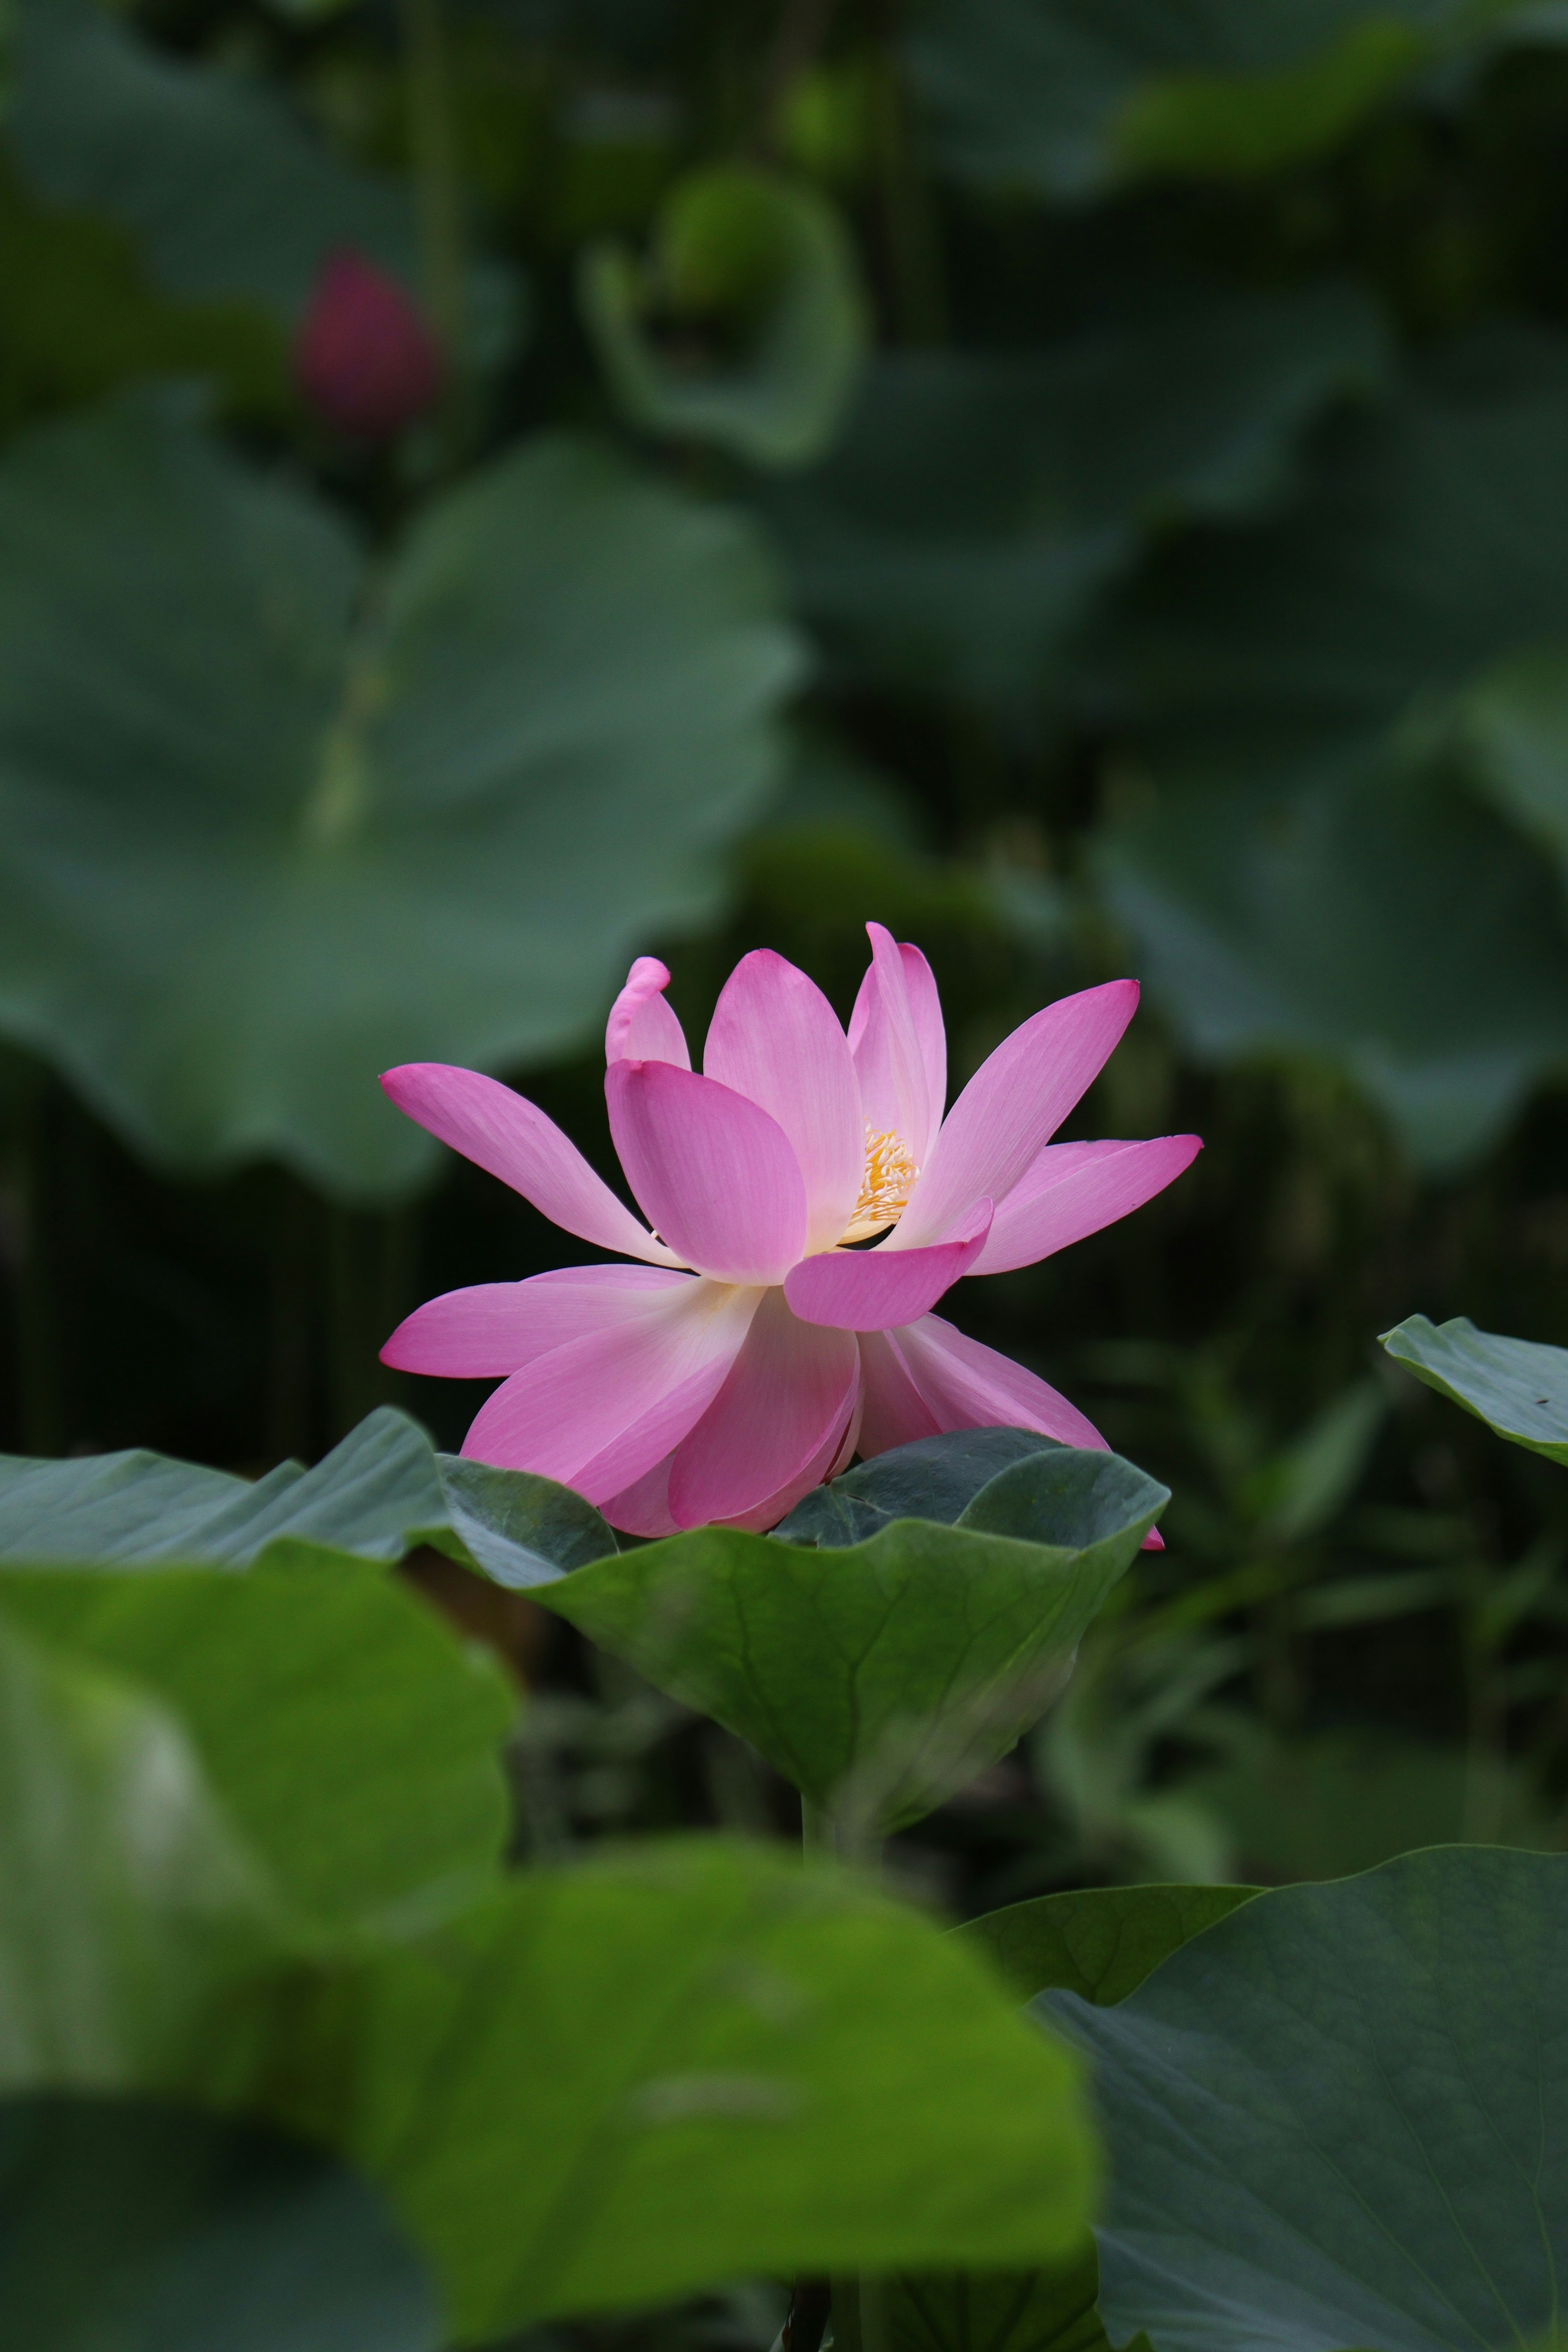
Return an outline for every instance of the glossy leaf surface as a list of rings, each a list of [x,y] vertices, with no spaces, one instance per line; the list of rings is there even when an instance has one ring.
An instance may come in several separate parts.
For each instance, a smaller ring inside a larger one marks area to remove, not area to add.
[[[1381,1338],[1384,1349],[1417,1378],[1483,1421],[1500,1435],[1560,1463],[1568,1464],[1568,1349],[1480,1331],[1465,1317],[1435,1327],[1425,1316],[1413,1316]]]
[[[918,1819],[1009,1748],[1061,1687],[1081,1634],[1131,1559],[1167,1497],[1165,1490],[1118,1457],[1060,1448],[1027,1455],[983,1488],[985,1528],[897,1518],[862,1542],[818,1549],[717,1528],[697,1530],[584,1567],[536,1595],[662,1688],[751,1740],[813,1801],[879,1831]]]
[[[569,436],[536,438],[426,507],[384,577],[367,582],[359,551],[331,509],[222,453],[178,408],[141,399],[23,437],[0,461],[0,813],[9,852],[0,889],[0,1028],[51,1057],[138,1149],[188,1170],[275,1152],[328,1189],[368,1198],[403,1192],[435,1164],[436,1146],[381,1097],[380,1070],[420,1058],[495,1067],[558,1050],[592,1032],[624,972],[628,938],[710,909],[721,887],[715,850],[749,815],[773,772],[773,711],[797,667],[756,540],[741,520],[640,477],[605,448]]]
[[[593,1506],[552,1481],[437,1454],[419,1425],[393,1407],[375,1410],[315,1466],[285,1462],[256,1482],[144,1451],[56,1460],[0,1455],[0,1560],[149,1566],[158,1564],[247,1565],[273,1542],[286,1538],[322,1545],[365,1559],[395,1561],[426,1542],[511,1586],[543,1580],[615,1549],[615,1538]]]
[[[1094,2057],[1097,2094],[1111,2143],[1112,2189],[1099,2232],[1105,2323],[1115,2342],[1145,2326],[1158,2352],[1267,2346],[1322,2352],[1351,2344],[1430,2352],[1460,2340],[1490,2347],[1549,2338],[1558,2316],[1556,2283],[1568,2252],[1568,2156],[1558,2130],[1568,2050],[1559,1990],[1568,1957],[1568,1861],[1479,1848],[1440,1848],[1405,1857],[1359,1879],[1266,1892],[1173,1956],[1119,2006],[1096,2009],[1058,1992],[1042,2000]]]

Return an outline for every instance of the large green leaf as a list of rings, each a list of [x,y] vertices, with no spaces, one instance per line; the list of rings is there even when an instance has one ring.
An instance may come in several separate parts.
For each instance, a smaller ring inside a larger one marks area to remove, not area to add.
[[[1162,784],[1291,786],[1365,774],[1385,761],[1395,739],[1430,733],[1461,693],[1506,656],[1568,635],[1568,339],[1524,331],[1462,342],[1383,409],[1341,419],[1323,444],[1305,495],[1276,520],[1254,528],[1197,530],[1173,544],[1126,598],[1118,628],[1119,654],[1142,706],[1138,753]]]
[[[231,2038],[220,2026],[237,1993],[275,1960],[279,1925],[266,1877],[212,1796],[194,1749],[175,1718],[123,1680],[37,1649],[0,1618],[0,2095],[45,2087],[129,2090],[177,2078],[195,2048],[221,2046]]]
[[[1382,1336],[1382,1345],[1422,1381],[1479,1417],[1501,1436],[1559,1463],[1568,1465],[1568,1349],[1480,1331],[1466,1318],[1456,1318],[1438,1327],[1417,1314]]]
[[[47,2095],[0,2102],[0,2304],[13,2352],[436,2352],[440,2340],[433,2283],[376,2192],[327,2157],[264,2126],[216,2117],[169,2102]]]
[[[1250,1899],[1258,1890],[1251,1886],[1152,1885],[1077,1890],[1029,1899],[977,1917],[953,1932],[987,1953],[1026,2000],[1048,1989],[1066,1989],[1098,2005],[1120,2001],[1172,1952]]]
[[[1019,1903],[963,1924],[953,1937],[987,1955],[1023,2000],[1048,1989],[1065,1988],[1097,2004],[1121,2000],[1173,1951],[1251,1897],[1256,1888],[1199,1885],[1144,1885],[1077,1890]],[[1066,2263],[1032,2271],[907,2274],[888,2284],[885,2322],[897,2352],[1110,2352],[1098,2305],[1099,2273],[1095,2246],[1087,2231],[1080,2248]],[[1148,2352],[1146,2337],[1138,2336],[1127,2352]]]
[[[98,1667],[128,1676],[177,1714],[226,1811],[295,1909],[316,1921],[346,1925],[442,1913],[483,1889],[500,1864],[510,1811],[499,1752],[516,1709],[514,1697],[489,1654],[464,1642],[412,1591],[376,1566],[282,1542],[247,1575],[181,1569],[0,1570],[0,1618]]]
[[[644,478],[591,441],[538,438],[427,507],[387,572],[370,582],[342,521],[299,490],[240,467],[173,408],[141,400],[24,438],[0,462],[0,1028],[52,1057],[132,1142],[164,1162],[200,1168],[276,1151],[331,1190],[370,1197],[402,1191],[434,1164],[434,1145],[381,1097],[377,1072],[411,1058],[500,1066],[582,1040],[600,1019],[631,947],[656,927],[693,920],[714,906],[722,882],[716,852],[765,792],[776,757],[770,716],[798,667],[755,540],[742,521]]]
[[[421,1427],[394,1407],[379,1407],[313,1468],[286,1462],[256,1482],[144,1451],[55,1460],[0,1455],[0,1561],[153,1565],[247,1565],[280,1538],[308,1541],[372,1559],[396,1561],[425,1542],[514,1588],[542,1581],[616,1549],[615,1537],[593,1506],[552,1481],[437,1454]]]
[[[1434,1171],[1458,1168],[1489,1145],[1543,1074],[1568,1065],[1568,947],[1550,869],[1515,834],[1455,786],[1418,775],[1273,797],[1240,787],[1173,792],[1101,841],[1101,869],[1111,905],[1138,942],[1141,970],[1195,1055],[1212,1063],[1303,1055],[1344,1067],[1390,1118],[1416,1161]]]
[[[1400,80],[1506,10],[1510,0],[1220,0],[1195,8],[1178,0],[925,0],[910,46],[911,64],[931,115],[938,154],[957,175],[985,187],[1026,187],[1052,198],[1081,198],[1150,171],[1244,175],[1288,165],[1335,143]]]
[[[386,2191],[453,2294],[458,2335],[486,2338],[531,2317],[657,2300],[725,2276],[948,2263],[1050,2262],[1079,2241],[1095,2186],[1095,2162],[1075,2074],[1060,2049],[1016,2015],[984,1968],[924,1923],[854,1885],[739,1844],[690,1841],[531,1874],[469,1919],[370,1967],[354,1983],[355,2043],[346,2106],[312,2116]]]
[[[1112,2188],[1100,2238],[1102,2309],[1113,2341],[1144,2326],[1159,2352],[1228,2352],[1266,2344],[1291,2352],[1358,2345],[1422,2352],[1550,2341],[1560,2320],[1558,2281],[1568,2254],[1568,2153],[1557,2123],[1568,2091],[1568,2042],[1561,1992],[1568,1959],[1568,1860],[1468,1847],[1410,1854],[1362,1878],[1265,1893],[1169,1959],[1120,2006],[1096,2009],[1058,1992],[1042,2001],[1090,2053],[1112,2157]]]
[[[1054,1447],[1001,1471],[951,1528],[916,1518],[893,1519],[863,1542],[816,1549],[716,1528],[697,1530],[580,1568],[535,1596],[668,1692],[750,1739],[812,1801],[861,1831],[887,1830],[918,1819],[1010,1748],[1062,1686],[1081,1636],[1167,1500],[1167,1491],[1117,1456]]]
[[[1386,367],[1386,336],[1377,311],[1359,290],[1331,282],[1280,294],[1239,296],[1205,285],[1176,289],[1154,307],[1088,325],[1036,353],[918,352],[885,357],[873,366],[843,439],[823,467],[769,494],[766,509],[782,537],[807,608],[846,653],[907,687],[963,692],[1013,709],[1032,705],[1097,595],[1130,565],[1150,528],[1179,517],[1244,514],[1279,495],[1300,430],[1337,394],[1375,385]]]
[[[1001,1473],[1034,1455],[1061,1450],[1055,1441],[1025,1431],[996,1427],[947,1433],[890,1449],[816,1488],[772,1532],[776,1538],[829,1548],[858,1544],[897,1518],[916,1518],[952,1526]]]
[[[631,421],[655,433],[711,442],[763,467],[798,467],[819,457],[835,436],[866,356],[870,325],[852,245],[831,201],[815,190],[749,165],[700,170],[676,184],[661,208],[647,265],[614,242],[590,248],[584,257],[579,288],[584,314],[620,404]]]
[[[201,66],[153,47],[122,20],[90,0],[22,0],[7,138],[17,162],[36,193],[58,207],[109,216],[133,234],[154,278],[172,293],[192,297],[247,296],[291,317],[303,307],[325,255],[334,247],[356,246],[412,288],[417,284],[418,241],[413,205],[406,190],[351,169],[321,146],[274,89],[254,77]]]

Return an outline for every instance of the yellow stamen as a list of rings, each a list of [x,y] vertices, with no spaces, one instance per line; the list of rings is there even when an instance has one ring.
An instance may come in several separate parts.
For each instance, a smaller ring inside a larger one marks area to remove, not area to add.
[[[867,1124],[865,1170],[861,1192],[841,1241],[847,1243],[863,1239],[896,1223],[906,1208],[919,1172],[908,1146],[894,1130],[873,1131]]]

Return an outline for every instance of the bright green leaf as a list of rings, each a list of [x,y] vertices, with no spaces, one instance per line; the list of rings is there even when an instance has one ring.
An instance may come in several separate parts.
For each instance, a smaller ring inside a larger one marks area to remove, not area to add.
[[[319,2152],[257,2123],[222,2119],[167,2102],[44,2095],[0,2102],[0,2305],[15,2352],[435,2352],[441,2340],[431,2279],[373,2189]]]
[[[223,1472],[143,1451],[56,1460],[0,1455],[0,1561],[143,1565],[247,1564],[281,1538],[308,1541],[367,1559],[396,1562],[425,1542],[514,1588],[542,1581],[616,1549],[615,1538],[593,1506],[552,1481],[437,1454],[424,1430],[394,1407],[377,1408],[312,1469],[289,1461],[253,1483]]]
[[[1477,1416],[1501,1436],[1559,1463],[1568,1464],[1568,1349],[1479,1331],[1467,1318],[1456,1318],[1438,1327],[1418,1314],[1382,1336],[1382,1344],[1394,1359],[1424,1382]]]
[[[1023,1901],[968,1921],[954,1933],[989,1955],[1025,2000],[1048,1989],[1066,1989],[1098,2005],[1121,2001],[1173,1952],[1247,1901],[1258,1890],[1249,1886],[1146,1885],[1077,1890]]]
[[[213,1798],[195,1754],[178,1721],[133,1686],[89,1664],[37,1648],[0,1618],[0,2094],[46,2087],[106,2090],[164,2084],[182,2076],[191,2051],[212,2035],[237,1992],[275,1960],[279,1923],[265,1876]]]
[[[1040,2003],[1090,2053],[1112,2157],[1112,2188],[1100,2234],[1102,2312],[1114,2342],[1142,2326],[1163,2352],[1236,2352],[1265,2343],[1290,2352],[1363,2345],[1430,2352],[1547,2342],[1557,2328],[1559,2279],[1568,2257],[1568,2155],[1554,2124],[1568,2093],[1568,2046],[1560,1992],[1568,1961],[1568,1859],[1449,1847],[1407,1856],[1359,1879],[1264,1893],[1173,1956],[1120,2005],[1096,2009],[1058,1992]]]
[[[0,462],[0,814],[8,850],[0,887],[0,1028],[54,1059],[131,1142],[163,1162],[197,1169],[275,1151],[327,1189],[367,1198],[401,1192],[434,1164],[435,1146],[381,1097],[377,1072],[411,1058],[500,1066],[581,1042],[601,1019],[634,942],[711,910],[724,883],[717,852],[765,794],[777,751],[770,718],[799,666],[756,541],[740,520],[645,478],[590,441],[539,437],[426,508],[387,574],[370,583],[342,521],[300,490],[242,467],[174,410],[143,400],[26,436]]]
[[[812,1801],[857,1828],[888,1830],[918,1819],[1010,1748],[1062,1687],[1080,1638],[1166,1502],[1167,1491],[1116,1456],[1058,1448],[1019,1462],[992,1483],[988,1528],[895,1519],[863,1542],[821,1549],[716,1528],[697,1530],[583,1567],[535,1595],[667,1692],[750,1739]]]
[[[1175,791],[1117,827],[1100,845],[1101,871],[1112,907],[1139,945],[1141,971],[1194,1054],[1209,1064],[1306,1055],[1344,1068],[1387,1115],[1417,1163],[1433,1171],[1457,1169],[1486,1149],[1545,1073],[1568,1065],[1568,950],[1551,871],[1520,838],[1456,788],[1417,776],[1271,797],[1243,788]]]
[[[1377,311],[1360,290],[1331,282],[1272,296],[1184,287],[1142,311],[1092,322],[1035,353],[912,352],[881,358],[870,372],[844,437],[824,467],[765,497],[808,611],[853,658],[907,688],[966,694],[1012,711],[1034,707],[1097,597],[1131,564],[1151,529],[1184,516],[1230,516],[1269,504],[1289,478],[1293,447],[1303,427],[1335,396],[1377,384],[1387,367],[1386,334]]]
[[[177,1715],[225,1811],[294,1906],[318,1921],[345,1925],[439,1914],[483,1889],[500,1864],[510,1811],[499,1754],[516,1705],[498,1666],[458,1636],[408,1589],[374,1565],[281,1543],[249,1574],[182,1569],[0,1570],[0,1618],[94,1665],[132,1678]]]
[[[1057,2259],[1079,2239],[1095,2186],[1094,2155],[1074,2070],[1060,2049],[1017,2016],[983,1967],[925,1923],[857,1885],[742,1845],[692,1841],[528,1874],[484,1910],[367,1968],[352,1994],[358,2021],[346,2109],[307,2116],[381,2185],[449,2288],[459,2336],[487,2338],[530,2318],[659,2300],[728,2276],[939,2262],[995,2265]]]
[[[579,287],[583,313],[622,410],[633,423],[657,434],[712,442],[759,466],[794,467],[818,458],[835,436],[866,357],[870,326],[852,245],[830,200],[812,189],[751,165],[703,169],[679,181],[663,202],[646,265],[616,243],[599,244],[583,256]]]

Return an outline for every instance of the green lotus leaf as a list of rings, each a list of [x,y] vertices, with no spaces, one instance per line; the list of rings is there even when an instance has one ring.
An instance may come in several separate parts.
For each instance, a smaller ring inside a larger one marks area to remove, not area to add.
[[[825,464],[762,495],[805,604],[838,656],[916,693],[955,692],[1014,715],[1033,710],[1058,677],[1069,641],[1112,583],[1130,570],[1152,530],[1183,517],[1241,515],[1274,504],[1293,476],[1295,446],[1304,428],[1334,399],[1378,385],[1388,369],[1388,337],[1378,310],[1358,289],[1331,281],[1279,295],[1237,294],[1205,283],[1168,289],[1160,300],[1094,319],[1029,354],[918,351],[882,356],[871,367],[843,437]]]
[[[1432,2352],[1458,2342],[1500,2347],[1552,2339],[1568,2240],[1568,2158],[1551,2121],[1562,2110],[1568,2053],[1558,1993],[1568,1956],[1568,1859],[1453,1846],[1409,1855],[1356,1879],[1264,1892],[1170,1958],[1119,2006],[1097,2008],[1058,1991],[1040,2002],[1091,2055],[1113,2162],[1110,2196],[1099,2232],[1102,2312],[1114,2342],[1143,2327],[1159,2352],[1275,2345],[1289,2352],[1361,2345]]]
[[[775,1538],[831,1548],[858,1543],[897,1518],[918,1518],[943,1525],[953,1525],[1000,1472],[1032,1455],[1056,1449],[1056,1441],[1016,1429],[990,1428],[947,1433],[896,1447],[816,1488],[772,1531]]]
[[[729,2276],[898,2267],[918,2259],[980,2265],[1055,2261],[1079,2240],[1097,2182],[1077,2070],[1058,2045],[1015,2013],[984,1967],[924,1922],[856,1885],[726,1841],[687,1840],[528,1874],[467,1920],[369,1967],[335,1995],[357,2018],[345,2104],[300,2115],[377,2180],[452,2292],[458,2337],[485,2340],[530,2318],[652,2302]]]
[[[1121,2001],[1173,1951],[1246,1902],[1259,1890],[1249,1886],[1153,1885],[1076,1890],[1022,1901],[968,1921],[953,1933],[989,1955],[1025,2000],[1048,1989],[1066,1989],[1098,2005]]]
[[[606,241],[584,252],[579,278],[582,310],[620,406],[630,421],[653,433],[712,442],[761,467],[794,468],[817,459],[834,439],[867,356],[870,325],[852,244],[831,202],[815,189],[753,166],[728,165],[693,173],[677,183],[660,208],[649,259],[641,265],[624,247]]]
[[[1500,1435],[1558,1463],[1568,1464],[1568,1349],[1480,1331],[1465,1317],[1435,1327],[1425,1316],[1414,1316],[1382,1336],[1381,1344],[1415,1376],[1482,1421]]]
[[[866,1540],[818,1548],[716,1528],[700,1529],[593,1563],[536,1591],[535,1597],[669,1694],[751,1740],[806,1797],[856,1833],[881,1832],[917,1820],[1009,1748],[1061,1688],[1081,1636],[1168,1500],[1167,1491],[1117,1456],[1059,1447],[1026,1456],[983,1486],[962,1523],[947,1528],[910,1517],[889,1521]]]
[[[126,1678],[176,1716],[223,1810],[293,1914],[321,1925],[392,1924],[444,1913],[480,1893],[499,1870],[510,1819],[500,1751],[517,1701],[489,1655],[462,1640],[410,1590],[375,1566],[301,1544],[275,1543],[263,1563],[246,1575],[173,1568],[0,1570],[0,1623],[23,1630],[83,1665]]]
[[[420,1058],[492,1067],[560,1051],[590,1034],[647,932],[711,911],[724,885],[717,853],[764,796],[776,760],[773,711],[798,668],[755,537],[739,520],[641,477],[606,449],[567,436],[535,438],[426,507],[386,570],[372,577],[341,520],[305,493],[229,457],[179,407],[143,397],[22,437],[0,459],[0,1031],[50,1057],[132,1144],[163,1163],[191,1171],[275,1152],[330,1192],[368,1199],[404,1192],[435,1165],[436,1145],[381,1097],[379,1070]]]
[[[1294,164],[1335,145],[1399,84],[1510,13],[1510,0],[1301,0],[1262,7],[1235,0],[1195,9],[1163,0],[928,0],[917,12],[909,55],[930,114],[938,155],[957,176],[985,188],[1025,188],[1056,199],[1081,199],[1152,173],[1245,177]]]
[[[408,190],[353,169],[324,148],[279,93],[257,79],[197,64],[152,46],[121,17],[87,0],[20,0],[7,141],[29,188],[54,207],[107,217],[132,233],[156,283],[186,299],[247,297],[292,320],[303,309],[322,262],[333,247],[356,247],[412,289],[419,283],[417,227]]]
[[[44,2095],[0,2102],[0,2305],[17,2352],[77,2352],[89,2345],[124,2347],[131,2352],[436,2352],[441,2341],[433,2281],[374,2190],[322,2154],[270,2128],[164,2101]]]
[[[247,1565],[283,1538],[325,1546],[363,1559],[397,1561],[425,1542],[510,1586],[527,1587],[616,1549],[614,1536],[594,1507],[553,1481],[437,1454],[420,1426],[394,1407],[380,1407],[310,1470],[288,1461],[256,1482],[144,1451],[55,1460],[0,1455],[0,1561],[83,1563],[132,1567],[163,1564]]]
[[[1272,795],[1244,786],[1173,791],[1116,827],[1100,845],[1100,873],[1112,908],[1139,945],[1141,971],[1192,1053],[1208,1065],[1293,1058],[1341,1067],[1383,1111],[1418,1166],[1440,1173],[1471,1163],[1506,1127],[1543,1075],[1568,1065],[1568,950],[1552,874],[1531,848],[1458,786],[1418,774]]]

